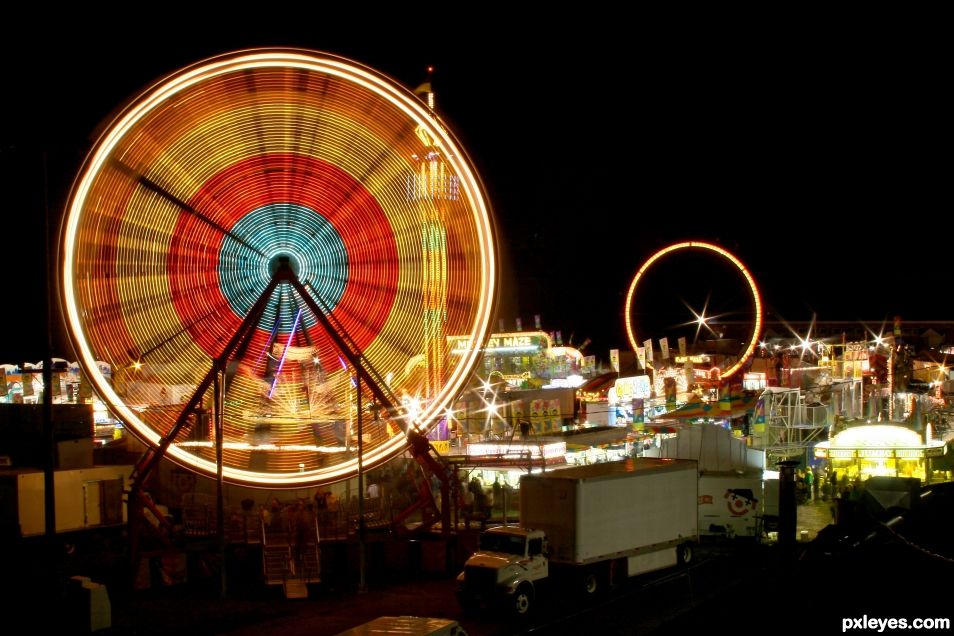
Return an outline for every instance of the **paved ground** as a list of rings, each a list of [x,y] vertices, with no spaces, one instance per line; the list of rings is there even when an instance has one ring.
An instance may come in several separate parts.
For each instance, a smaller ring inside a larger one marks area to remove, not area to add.
[[[811,541],[815,539],[820,531],[833,522],[832,503],[820,500],[811,501],[797,507],[797,529],[800,535],[800,539],[804,541]],[[806,534],[801,535],[802,531]]]
[[[219,579],[194,568],[188,583],[133,592],[118,579],[109,581],[112,628],[98,633],[121,635],[165,635],[216,634],[246,636],[267,634],[329,636],[381,615],[425,615],[457,619],[474,636],[503,636],[513,634],[670,634],[729,632],[735,634],[839,633],[842,619],[863,616],[951,616],[947,582],[954,577],[953,562],[916,550],[887,532],[848,532],[840,526],[825,528],[831,516],[829,504],[817,501],[798,508],[798,526],[812,542],[799,542],[792,554],[783,554],[778,547],[743,541],[704,543],[693,566],[635,578],[617,589],[594,600],[560,592],[550,595],[528,620],[518,621],[496,612],[461,613],[453,597],[454,576],[429,575],[405,562],[390,568],[390,577],[371,578],[368,592],[358,594],[352,581],[329,575],[324,584],[311,587],[308,599],[285,600],[279,588],[260,584],[260,560],[230,558],[228,596],[219,598]],[[16,608],[21,617],[29,617],[30,634],[49,622],[60,628],[58,633],[83,633],[81,605],[63,601],[70,596],[42,587],[43,569],[65,566],[44,562],[33,555],[8,554],[11,574],[3,582],[12,587],[3,597],[5,607]],[[72,563],[71,567],[107,579],[123,561],[115,552]],[[345,549],[331,565],[345,572],[355,555]],[[948,514],[917,527],[951,527]],[[936,534],[942,535],[932,548],[940,553],[948,535],[938,531],[920,538],[926,542]],[[378,545],[370,558],[389,560]]]
[[[529,620],[517,621],[504,614],[491,612],[463,613],[455,603],[453,577],[395,572],[390,579],[372,581],[366,593],[358,593],[352,583],[312,586],[308,600],[285,600],[278,588],[232,586],[228,598],[218,599],[213,580],[205,591],[190,594],[186,589],[161,588],[131,596],[116,605],[113,633],[142,635],[155,633],[256,635],[278,633],[288,636],[299,634],[313,636],[332,635],[381,615],[424,615],[456,619],[474,636],[500,636],[525,633],[542,634],[587,633],[666,633],[694,620],[691,616],[702,611],[730,626],[739,607],[736,599],[751,596],[741,590],[753,584],[760,587],[778,575],[778,554],[774,547],[744,541],[704,543],[693,567],[639,577],[595,601],[560,592],[550,595]],[[798,529],[806,531],[805,540],[813,539],[831,518],[828,505],[819,501],[798,508]]]
[[[261,597],[218,599],[209,594],[190,595],[184,590],[154,590],[130,599],[129,603],[116,608],[112,634],[226,634],[234,636],[258,636],[265,634],[329,636],[381,615],[424,615],[457,619],[472,636],[503,636],[513,634],[621,633],[665,633],[672,620],[730,590],[739,588],[747,578],[755,576],[771,558],[771,548],[750,545],[707,545],[700,548],[697,561],[691,568],[676,569],[637,578],[595,599],[584,599],[560,589],[552,590],[528,619],[518,620],[504,613],[486,610],[464,614],[454,601],[454,577],[429,577],[373,585],[367,594],[315,587],[309,599],[291,601],[283,599],[277,589],[266,590]]]

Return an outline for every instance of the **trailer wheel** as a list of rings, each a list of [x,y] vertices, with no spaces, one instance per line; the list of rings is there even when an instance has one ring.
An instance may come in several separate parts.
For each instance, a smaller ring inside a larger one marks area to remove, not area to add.
[[[694,555],[693,547],[692,544],[687,542],[680,545],[677,549],[677,555],[678,563],[682,565],[686,565],[690,563]]]
[[[599,579],[597,573],[591,570],[584,573],[582,579],[582,586],[584,593],[590,596],[595,595],[599,589]]]
[[[522,583],[518,588],[514,594],[512,607],[514,612],[519,616],[525,615],[531,610],[533,593],[531,586],[527,583]]]

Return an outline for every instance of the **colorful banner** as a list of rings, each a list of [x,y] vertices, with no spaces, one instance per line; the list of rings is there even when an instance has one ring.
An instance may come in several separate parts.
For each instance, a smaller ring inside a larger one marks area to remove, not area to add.
[[[651,339],[647,339],[644,343],[645,354],[648,367],[653,367],[653,348]]]
[[[538,330],[542,330],[541,323],[541,315],[539,314],[535,314],[534,317],[535,328]]]
[[[636,351],[640,369],[646,370],[646,351],[644,347],[638,347]]]
[[[633,431],[641,431],[645,429],[644,400],[640,398],[632,399],[633,425]]]
[[[730,412],[732,408],[730,388],[727,384],[720,385],[719,394],[719,407],[722,412]]]
[[[764,433],[766,429],[765,407],[764,400],[760,397],[756,404],[753,431],[755,433]]]
[[[610,359],[610,363],[611,367],[617,374],[620,370],[619,357],[619,349],[611,349],[609,353]]]
[[[663,378],[664,391],[667,405],[670,409],[675,406],[677,397],[678,387],[675,377],[668,376]]]
[[[522,331],[522,320],[519,316],[516,319],[516,331]]]
[[[545,401],[541,399],[531,400],[530,409],[530,421],[535,433],[542,433],[546,416],[546,410]]]
[[[552,399],[547,401],[547,430],[553,432],[558,432],[562,431],[562,418],[561,403],[559,399]]]
[[[677,341],[678,345],[679,355],[683,357],[687,357],[687,345],[685,337],[679,337]]]
[[[595,355],[588,355],[583,358],[583,370],[585,375],[585,372],[593,372],[596,367],[596,359]]]
[[[660,346],[662,354],[662,360],[669,360],[669,346],[668,339],[669,338],[665,337],[660,340]]]

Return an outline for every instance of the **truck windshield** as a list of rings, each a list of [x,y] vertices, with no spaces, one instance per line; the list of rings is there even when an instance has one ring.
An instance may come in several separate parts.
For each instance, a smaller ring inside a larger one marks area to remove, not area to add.
[[[482,535],[480,544],[482,550],[494,552],[498,552],[522,556],[526,554],[524,547],[525,541],[524,537],[503,534],[491,533],[486,533]]]

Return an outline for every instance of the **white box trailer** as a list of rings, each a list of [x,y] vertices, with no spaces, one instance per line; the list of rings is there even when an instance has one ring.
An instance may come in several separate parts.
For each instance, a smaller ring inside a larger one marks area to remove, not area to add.
[[[701,535],[709,535],[733,537],[755,537],[760,529],[759,521],[763,513],[763,492],[762,471],[751,470],[742,472],[705,472],[699,475],[699,530]]]
[[[458,580],[458,600],[466,607],[481,602],[501,602],[520,614],[527,612],[542,583],[550,577],[566,576],[579,583],[582,592],[594,594],[601,584],[690,561],[698,533],[698,472],[695,460],[641,458],[568,468],[522,477],[521,482],[521,526],[489,529],[482,538],[481,549],[468,560]]]
[[[581,565],[625,555],[644,553],[696,539],[698,532],[696,514],[697,486],[695,461],[637,458],[637,459],[575,467],[527,476],[521,480],[521,526],[543,530],[548,534],[550,562]]]

